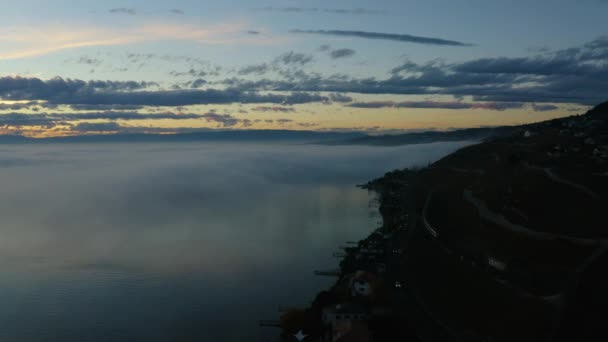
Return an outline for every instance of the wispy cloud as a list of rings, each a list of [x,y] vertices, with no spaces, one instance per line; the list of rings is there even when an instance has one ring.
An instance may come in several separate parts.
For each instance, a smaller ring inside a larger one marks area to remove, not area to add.
[[[560,108],[559,107],[551,104],[533,104],[532,106],[533,110],[539,112],[556,110]]]
[[[306,54],[300,53],[296,53],[292,51],[279,56],[276,60],[276,62],[278,62],[282,63],[286,65],[305,65],[312,62],[313,60],[313,56]]]
[[[403,108],[426,109],[446,109],[450,110],[469,109],[480,109],[502,111],[509,109],[520,109],[524,107],[525,103],[503,102],[478,102],[474,103],[462,102],[423,101],[406,101],[402,102],[386,101],[373,101],[371,102],[358,102],[347,105],[348,107],[372,109],[373,108]]]
[[[285,113],[289,112],[293,112],[296,110],[295,109],[291,107],[277,106],[258,106],[252,109],[255,111],[262,112],[281,112]]]
[[[403,42],[431,45],[456,46],[472,46],[472,44],[465,43],[457,41],[438,38],[417,36],[406,34],[400,34],[384,33],[360,31],[329,30],[297,30],[291,30],[292,33],[305,34],[325,35],[330,36],[351,37],[358,38],[382,40],[389,40]]]
[[[150,22],[144,22],[137,25],[120,28],[113,26],[76,26],[64,24],[45,25],[7,28],[0,35],[0,43],[3,47],[0,53],[0,60],[24,58],[44,55],[62,50],[96,46],[124,45],[142,42],[169,40],[190,41],[194,43],[221,45],[273,45],[282,43],[284,39],[267,35],[244,35],[247,24],[242,22],[226,23],[208,26],[184,23]]]
[[[79,123],[71,128],[72,130],[79,131],[84,132],[82,131],[111,132],[115,132],[121,129],[119,124],[115,122],[92,123],[87,122]]]
[[[338,49],[331,51],[329,55],[330,55],[331,58],[336,59],[348,57],[355,55],[355,50],[354,50],[346,48],[342,49]]]
[[[118,14],[135,15],[141,13],[135,8],[125,7],[121,7],[119,8],[113,8],[107,11],[110,13],[113,14]],[[167,12],[171,14],[180,15],[186,14],[183,10],[175,8],[172,9],[169,9]]]
[[[275,7],[267,6],[269,7],[256,8],[255,11],[279,12],[286,13],[323,13],[334,14],[357,15],[380,15],[387,14],[387,12],[383,10],[360,8],[346,9],[348,8],[327,8],[305,7]]]
[[[112,14],[123,14],[134,15],[137,13],[136,9],[132,8],[120,7],[122,8],[113,8],[108,11]]]

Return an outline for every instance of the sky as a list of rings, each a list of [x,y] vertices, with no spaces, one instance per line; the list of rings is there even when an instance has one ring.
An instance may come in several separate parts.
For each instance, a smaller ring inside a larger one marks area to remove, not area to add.
[[[580,113],[608,99],[608,0],[537,0],[533,1],[441,0],[353,0],[185,1],[59,1],[25,0],[3,2],[0,13],[0,134],[16,134],[36,137],[110,133],[172,133],[219,129],[281,129],[334,131],[361,131],[373,134],[421,130],[520,124]]]

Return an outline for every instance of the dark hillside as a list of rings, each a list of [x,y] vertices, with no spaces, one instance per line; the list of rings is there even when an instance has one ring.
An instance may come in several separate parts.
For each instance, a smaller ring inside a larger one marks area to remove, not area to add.
[[[402,247],[408,251],[401,277],[407,279],[412,291],[435,320],[457,339],[476,341],[548,341],[570,336],[575,340],[577,330],[584,341],[603,340],[608,337],[602,323],[605,310],[599,303],[605,303],[605,274],[597,270],[605,264],[605,253],[599,258],[596,253],[608,249],[608,227],[604,214],[608,204],[608,101],[581,115],[516,127],[510,134],[490,139],[484,143],[464,148],[421,170],[393,172],[367,185],[380,193],[386,229],[397,229],[401,225],[398,208],[411,207],[417,223]],[[395,184],[408,184],[407,189],[401,189]]]

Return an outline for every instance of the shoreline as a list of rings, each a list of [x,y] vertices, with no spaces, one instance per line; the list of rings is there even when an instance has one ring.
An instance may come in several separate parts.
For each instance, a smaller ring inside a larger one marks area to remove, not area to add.
[[[295,309],[283,314],[279,322],[281,330],[281,341],[291,341],[300,331],[313,340],[330,341],[350,333],[368,337],[373,336],[374,341],[392,341],[396,335],[411,341],[421,340],[409,323],[412,319],[417,320],[416,324],[429,327],[428,331],[437,330],[437,325],[433,322],[428,321],[428,315],[423,308],[417,306],[415,295],[411,294],[408,283],[400,274],[400,268],[404,266],[405,251],[401,248],[415,229],[416,219],[406,188],[410,185],[401,178],[412,172],[406,169],[389,172],[383,176],[356,187],[376,193],[378,200],[378,210],[382,218],[382,225],[374,230],[366,237],[344,248],[343,258],[339,263],[339,273],[334,284],[327,289],[319,291],[309,307],[302,309]],[[336,311],[340,313],[335,315],[340,321],[340,317],[357,317],[357,313],[364,315],[365,319],[354,319],[344,326],[327,316]],[[356,286],[360,286],[364,290],[357,292]],[[434,335],[444,335],[438,331]]]

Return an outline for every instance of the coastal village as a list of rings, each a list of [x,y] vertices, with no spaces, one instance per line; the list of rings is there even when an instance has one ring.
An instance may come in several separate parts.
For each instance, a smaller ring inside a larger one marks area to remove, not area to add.
[[[309,308],[286,310],[276,324],[281,330],[282,341],[318,341],[322,342],[375,341],[392,341],[394,337],[400,336],[401,340],[414,341],[419,340],[412,329],[403,323],[407,321],[407,313],[403,310],[405,301],[413,299],[408,297],[408,286],[400,271],[407,256],[405,242],[413,220],[408,207],[402,205],[406,197],[408,184],[397,176],[389,191],[379,192],[380,210],[392,213],[384,219],[384,223],[365,239],[358,242],[346,242],[334,256],[341,258],[340,269],[333,271],[314,271],[315,275],[336,277],[337,281],[329,290],[319,293]],[[378,191],[371,183],[360,186],[370,190]],[[272,322],[263,321],[261,325],[273,325]],[[406,171],[396,171],[401,174]]]
[[[565,337],[585,329],[593,331],[603,324],[598,309],[589,310],[588,306],[608,302],[603,290],[607,284],[596,273],[608,265],[608,236],[600,218],[608,190],[608,102],[585,114],[523,126],[512,135],[466,148],[420,170],[396,170],[361,187],[377,193],[383,224],[362,241],[346,243],[335,255],[342,258],[339,271],[315,271],[317,275],[337,277],[337,281],[331,288],[318,294],[308,308],[286,310],[275,324],[281,329],[281,341],[347,342],[352,341],[566,341]],[[545,210],[557,210],[551,215]]]

